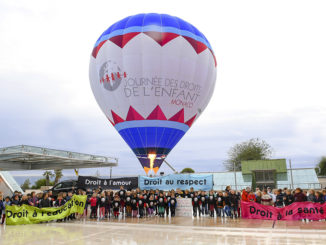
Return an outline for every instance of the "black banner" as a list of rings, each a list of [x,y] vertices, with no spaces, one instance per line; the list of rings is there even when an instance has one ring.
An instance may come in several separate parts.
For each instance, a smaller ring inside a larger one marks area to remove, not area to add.
[[[78,179],[78,188],[88,189],[92,189],[100,187],[104,190],[108,189],[113,190],[121,189],[120,188],[120,186],[123,186],[125,190],[137,189],[138,185],[138,177],[126,177],[120,178],[104,179],[88,176],[79,176]]]

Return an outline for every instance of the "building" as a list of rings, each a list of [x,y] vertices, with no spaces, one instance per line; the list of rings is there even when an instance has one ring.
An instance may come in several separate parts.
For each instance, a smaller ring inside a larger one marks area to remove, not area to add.
[[[67,169],[92,168],[97,167],[113,167],[118,166],[118,159],[113,157],[102,156],[79,153],[62,150],[51,149],[47,148],[24,145],[19,145],[17,146],[0,148],[0,192],[2,192],[4,196],[11,196],[16,191],[23,192],[23,191],[8,171],[26,170],[44,170]]]
[[[9,196],[11,197],[14,193],[16,191],[22,192],[23,194],[23,191],[16,181],[9,172],[5,171],[0,171],[0,192],[2,193],[3,197]]]
[[[294,189],[298,187],[305,189],[321,189],[322,187],[318,179],[314,168],[301,168],[291,169],[287,168],[286,159],[272,159],[268,160],[264,160],[242,161],[242,171],[234,172],[218,172],[213,174],[214,188],[216,190],[224,190],[226,186],[230,185],[232,189],[236,189],[238,190],[243,189],[249,186],[253,188],[259,187],[260,189],[268,187],[275,188],[285,188]]]

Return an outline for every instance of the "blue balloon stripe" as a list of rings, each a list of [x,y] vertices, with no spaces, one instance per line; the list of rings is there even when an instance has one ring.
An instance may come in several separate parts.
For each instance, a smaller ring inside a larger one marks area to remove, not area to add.
[[[168,128],[177,129],[183,131],[184,133],[188,131],[189,127],[189,126],[183,123],[175,122],[176,121],[154,120],[136,120],[132,121],[127,121],[116,124],[114,127],[119,131],[123,129],[130,128],[150,127],[155,127]]]
[[[130,137],[128,134],[128,131],[124,130],[126,131],[123,131],[119,132],[122,137],[131,149],[136,148],[136,144],[134,142]]]
[[[111,31],[114,31],[118,29],[121,29],[120,26],[124,27],[138,26],[157,25],[165,27],[174,27],[183,30],[189,31],[193,31],[197,32],[197,29],[187,22],[177,17],[166,14],[148,13],[150,14],[139,14],[127,17],[117,22],[106,30],[104,33],[107,34]],[[198,31],[199,36],[203,37],[205,39],[204,35],[200,32]],[[126,23],[128,24],[125,26],[125,22]]]
[[[108,34],[102,34],[102,35],[97,41],[94,46],[94,48],[98,46],[101,42],[105,41],[115,36],[126,34],[134,32],[147,32],[152,31],[166,33],[172,33],[177,34],[182,36],[186,36],[194,39],[205,44],[208,48],[212,50],[212,49],[208,41],[204,38],[200,36],[193,33],[193,32],[186,30],[182,30],[177,28],[171,27],[167,27],[154,25],[151,25],[147,26],[139,26],[127,27],[129,28],[115,30]]]
[[[143,148],[163,148],[172,149],[175,144],[184,136],[185,132],[177,129],[168,128],[154,127],[135,128],[123,129],[119,131],[119,132],[122,137],[132,149]],[[160,137],[155,137],[156,134]],[[147,137],[147,142],[145,141]],[[146,145],[143,144],[146,142]]]

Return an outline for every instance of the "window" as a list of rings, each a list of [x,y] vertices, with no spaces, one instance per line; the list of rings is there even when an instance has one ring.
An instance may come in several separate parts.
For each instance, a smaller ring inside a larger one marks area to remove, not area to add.
[[[273,173],[276,171],[272,170],[265,170],[261,171],[256,171],[255,174],[256,179],[256,183],[274,183],[275,180],[274,177],[275,174]]]
[[[58,189],[62,188],[62,183],[57,184],[54,188],[54,190],[58,190]]]

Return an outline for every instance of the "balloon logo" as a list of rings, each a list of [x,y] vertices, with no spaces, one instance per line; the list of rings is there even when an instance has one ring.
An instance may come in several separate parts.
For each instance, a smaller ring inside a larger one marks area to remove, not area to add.
[[[96,42],[91,55],[89,72],[91,87],[98,104],[108,119],[133,151],[147,174],[151,170],[156,173],[169,153],[185,134],[207,106],[214,90],[216,75],[216,60],[212,49],[206,37],[192,25],[179,18],[164,14],[156,14],[152,13],[134,15],[117,22],[107,29]]]

